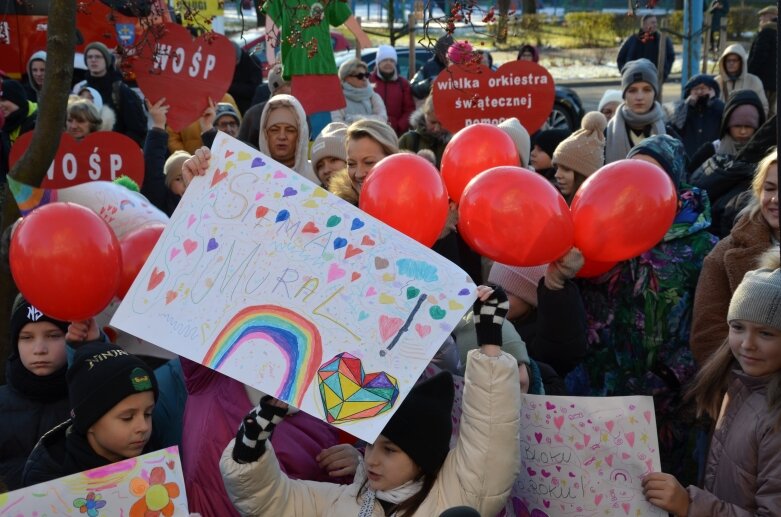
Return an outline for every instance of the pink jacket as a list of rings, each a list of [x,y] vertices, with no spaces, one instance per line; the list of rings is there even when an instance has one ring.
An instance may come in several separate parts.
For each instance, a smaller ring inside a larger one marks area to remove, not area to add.
[[[184,429],[182,441],[183,468],[190,511],[200,513],[205,516],[238,516],[225,490],[218,460],[226,446],[235,436],[239,425],[252,406],[243,384],[195,362],[181,358],[188,395],[184,416]],[[340,443],[338,433],[334,427],[302,412],[298,412],[285,418],[276,429],[271,440],[283,471],[291,478],[320,481],[334,481],[318,464],[314,457],[324,449]]]

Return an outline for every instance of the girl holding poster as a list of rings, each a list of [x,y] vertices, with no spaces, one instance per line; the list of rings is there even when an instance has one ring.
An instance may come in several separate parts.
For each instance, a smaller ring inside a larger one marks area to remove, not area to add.
[[[744,515],[781,515],[781,270],[779,266],[779,251],[777,247],[768,252],[762,269],[748,272],[733,294],[728,311],[729,334],[727,339],[702,367],[691,391],[700,411],[717,420],[707,461],[703,488],[692,486],[685,488],[672,475],[652,472],[643,479],[644,493],[649,502],[677,516]]]
[[[452,375],[441,373],[415,386],[389,421],[376,441],[366,448],[365,459],[351,485],[295,481],[281,473],[273,448],[267,442],[276,424],[284,418],[288,406],[274,399],[264,398],[259,406],[244,418],[235,441],[227,446],[220,462],[225,484],[232,501],[242,515],[315,516],[354,516],[367,517],[392,514],[407,517],[436,515],[453,506],[466,505],[477,509],[481,515],[495,515],[504,503],[520,467],[519,417],[520,389],[516,359],[501,350],[501,327],[510,306],[503,291],[481,286],[474,306],[476,331],[481,348],[469,353],[459,439],[454,449],[448,450],[452,428],[451,415],[454,393]]]

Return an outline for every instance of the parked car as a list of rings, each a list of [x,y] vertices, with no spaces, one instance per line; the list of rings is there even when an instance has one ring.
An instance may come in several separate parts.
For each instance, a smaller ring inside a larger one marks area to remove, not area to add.
[[[263,71],[263,78],[267,77],[266,40],[265,29],[254,29],[235,34],[229,38],[244,49],[253,59],[256,63]],[[350,42],[341,32],[330,31],[331,42],[335,52],[348,52],[352,47]]]

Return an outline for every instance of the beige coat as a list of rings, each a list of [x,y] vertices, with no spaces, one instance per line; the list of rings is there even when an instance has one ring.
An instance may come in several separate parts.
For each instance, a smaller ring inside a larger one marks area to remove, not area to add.
[[[697,362],[701,364],[716,351],[726,338],[728,333],[727,316],[729,304],[733,294],[746,272],[757,268],[760,257],[771,245],[771,232],[760,213],[753,217],[742,216],[733,228],[729,236],[718,243],[704,260],[695,294],[690,341],[691,350]]]
[[[758,77],[748,72],[748,54],[742,45],[738,43],[728,46],[724,51],[718,61],[719,73],[716,80],[721,90],[721,99],[726,103],[731,93],[737,90],[741,90],[745,89],[752,90],[758,95],[767,115],[769,105],[762,82]],[[729,54],[736,54],[741,57],[742,65],[742,70],[740,75],[734,80],[728,77],[724,64],[724,59]]]
[[[452,506],[466,505],[477,509],[481,515],[495,516],[505,502],[520,469],[520,392],[517,361],[507,353],[495,358],[484,355],[478,349],[469,353],[466,373],[460,434],[455,448],[450,451],[430,493],[415,513],[415,517],[434,517]],[[255,517],[357,517],[362,502],[357,496],[366,476],[357,475],[352,485],[292,480],[282,473],[272,448],[267,441],[267,450],[257,462],[242,465],[232,460],[233,441],[222,454],[220,465],[228,495],[240,514]],[[385,516],[381,505],[376,501],[372,517]]]
[[[691,502],[688,517],[740,517],[759,516],[776,517],[781,516],[781,431],[776,426],[780,418],[779,411],[768,411],[767,384],[772,376],[752,377],[735,370],[711,443],[705,470],[704,489],[691,486],[687,488]]]

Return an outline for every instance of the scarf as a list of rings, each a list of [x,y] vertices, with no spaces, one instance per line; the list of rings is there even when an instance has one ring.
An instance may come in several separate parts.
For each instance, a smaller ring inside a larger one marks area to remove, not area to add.
[[[373,115],[372,103],[371,100],[374,93],[373,88],[369,85],[361,88],[357,88],[343,81],[342,85],[344,94],[346,100],[345,115]]]
[[[745,143],[740,143],[733,139],[728,132],[719,142],[718,146],[716,150],[716,154],[721,154],[728,155],[734,158],[740,151],[745,145]]]
[[[626,127],[639,131],[650,127],[650,134],[666,135],[663,110],[659,102],[654,102],[653,108],[644,114],[636,114],[630,110],[622,103],[607,128],[607,139],[605,164],[625,159],[632,147]]]
[[[6,377],[8,384],[21,394],[30,399],[37,401],[49,403],[68,397],[68,391],[66,379],[67,365],[63,366],[60,370],[46,376],[35,375],[24,366],[19,356],[15,354],[8,358],[6,366]]]
[[[385,82],[394,82],[399,79],[398,78],[397,70],[394,68],[393,72],[389,74],[386,73],[379,70],[377,72],[378,78]]]
[[[71,424],[66,431],[66,455],[63,467],[66,475],[105,466],[113,462],[96,453],[92,448],[88,441],[86,436],[73,431],[73,427]]]
[[[375,491],[369,488],[366,489],[359,514],[359,517],[371,517],[373,512],[374,506],[377,499],[396,505],[405,501],[419,492],[422,488],[423,484],[422,480],[414,481],[412,480],[394,489],[387,491]]]

